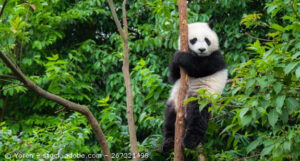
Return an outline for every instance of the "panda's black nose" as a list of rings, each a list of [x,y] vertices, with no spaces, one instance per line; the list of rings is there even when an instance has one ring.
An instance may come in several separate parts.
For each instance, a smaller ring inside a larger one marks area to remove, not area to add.
[[[203,48],[199,48],[198,50],[202,53],[203,52],[207,49]]]

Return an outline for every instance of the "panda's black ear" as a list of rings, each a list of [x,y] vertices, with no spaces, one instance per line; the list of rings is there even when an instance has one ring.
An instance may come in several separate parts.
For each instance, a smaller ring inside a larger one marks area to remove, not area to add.
[[[215,21],[211,20],[208,22],[209,27],[213,30],[214,22]]]

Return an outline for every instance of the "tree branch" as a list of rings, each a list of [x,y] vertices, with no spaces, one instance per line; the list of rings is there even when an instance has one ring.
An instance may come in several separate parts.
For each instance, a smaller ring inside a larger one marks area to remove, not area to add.
[[[2,8],[0,12],[0,18],[4,12],[4,10],[8,1],[9,0],[4,0],[4,2]]]
[[[113,1],[114,0],[108,0],[108,2],[110,9],[112,13],[113,18],[116,25],[119,33],[123,39],[126,37],[124,32],[123,31],[122,26],[121,28],[121,24],[116,13],[115,8]]]
[[[0,81],[8,82],[9,83],[16,84],[20,86],[24,86],[24,85],[16,83],[16,82],[10,80],[2,79],[0,77]]]
[[[128,29],[126,13],[126,0],[124,0],[122,5],[123,23],[123,30],[122,28],[119,20],[115,11],[113,0],[108,0],[109,6],[113,16],[113,18],[118,29],[119,33],[121,36],[123,41],[124,59],[123,64],[122,71],[124,75],[124,78],[126,90],[127,112],[127,118],[129,130],[130,138],[131,149],[133,154],[133,161],[139,161],[138,149],[136,133],[135,128],[135,124],[133,114],[133,100],[131,82],[130,78],[129,65],[129,54],[128,35]]]
[[[234,160],[236,161],[240,161],[247,160],[251,158],[255,158],[260,156],[260,153],[259,153],[249,156],[238,159]]]
[[[270,40],[256,37],[251,35],[252,34],[247,33],[246,34],[248,37],[262,41],[269,42],[274,42],[274,40]]]
[[[183,102],[185,98],[188,85],[187,86],[188,78],[186,72],[180,66],[180,76],[181,74],[180,83],[180,87],[178,96],[177,107],[178,105],[177,112],[175,126],[175,131],[174,152],[174,161],[184,161],[184,150],[182,146],[182,139],[185,133],[185,124],[184,111]],[[180,29],[180,46],[182,51],[188,51],[188,32],[187,11],[187,4],[186,0],[178,0],[179,17]]]
[[[296,16],[299,21],[300,19],[300,17],[297,12],[294,6],[293,1],[291,5],[293,11]]]
[[[102,130],[99,125],[97,120],[89,109],[84,105],[77,104],[75,103],[58,96],[48,92],[38,86],[33,82],[27,78],[19,68],[14,64],[12,62],[8,57],[1,52],[0,53],[0,57],[4,63],[8,66],[17,78],[22,82],[23,82],[26,87],[42,97],[57,103],[61,105],[70,110],[73,110],[78,112],[86,116],[90,125],[95,133],[97,139],[100,144],[104,157],[105,161],[112,161],[110,151],[106,140]]]
[[[18,80],[17,77],[16,77],[12,75],[0,75],[0,78],[5,79],[14,79]]]

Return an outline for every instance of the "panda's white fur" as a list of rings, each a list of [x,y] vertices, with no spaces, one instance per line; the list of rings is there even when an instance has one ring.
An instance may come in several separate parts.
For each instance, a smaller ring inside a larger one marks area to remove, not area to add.
[[[211,75],[205,77],[197,78],[189,77],[188,82],[188,89],[187,93],[194,93],[196,94],[199,89],[207,89],[208,92],[212,93],[216,93],[221,94],[226,84],[227,80],[227,69],[225,69],[223,70],[218,72]],[[177,107],[178,107],[177,103],[178,101],[177,100],[180,86],[180,82],[181,78],[174,83],[174,84],[169,97],[168,102],[173,101],[174,101],[175,105],[175,109],[177,112]]]

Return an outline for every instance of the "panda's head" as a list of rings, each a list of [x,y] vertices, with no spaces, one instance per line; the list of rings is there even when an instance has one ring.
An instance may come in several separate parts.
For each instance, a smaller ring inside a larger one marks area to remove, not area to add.
[[[196,54],[199,56],[208,56],[213,52],[216,50],[219,50],[219,42],[217,34],[213,31],[213,22],[211,21],[208,23],[196,23],[188,24],[188,38],[189,50],[194,51],[192,52]],[[179,42],[179,46],[180,48],[180,44]]]

